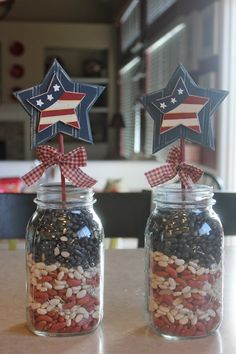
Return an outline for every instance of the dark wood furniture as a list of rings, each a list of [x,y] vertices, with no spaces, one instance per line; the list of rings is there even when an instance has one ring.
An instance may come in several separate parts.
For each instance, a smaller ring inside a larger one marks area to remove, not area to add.
[[[216,201],[216,205],[215,203],[214,209],[219,216],[223,225],[225,235],[230,236],[236,235],[236,192],[224,192],[218,191],[214,193],[214,198]]]
[[[138,247],[144,247],[144,233],[147,220],[150,214],[151,204],[151,192],[147,191],[142,192],[116,193],[100,193],[96,194],[97,202],[94,207],[103,224],[106,237],[131,237],[138,238]]]

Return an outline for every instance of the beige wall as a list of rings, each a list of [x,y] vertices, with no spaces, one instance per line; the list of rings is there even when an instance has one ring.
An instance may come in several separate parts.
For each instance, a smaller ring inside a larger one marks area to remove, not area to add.
[[[60,48],[91,49],[109,49],[111,57],[113,54],[113,31],[112,26],[100,24],[57,24],[44,23],[0,22],[0,36],[1,58],[1,68],[2,100],[5,103],[9,101],[9,94],[13,86],[21,86],[25,88],[41,82],[44,72],[44,66],[45,52],[47,48]],[[17,79],[12,78],[9,74],[10,66],[15,63],[22,64],[25,69],[25,74],[23,78]],[[15,41],[19,41],[23,43],[25,47],[25,51],[23,55],[18,57],[10,54],[9,47]],[[109,76],[113,74],[112,60],[110,59]]]
[[[78,50],[79,57],[79,50],[91,49],[96,50],[108,49],[108,78],[109,82],[108,89],[108,114],[109,120],[113,113],[115,105],[115,77],[114,30],[111,25],[103,24],[79,24],[57,23],[42,23],[20,22],[0,22],[0,120],[2,121],[27,119],[27,124],[29,120],[27,115],[19,105],[11,97],[12,88],[16,86],[27,88],[40,83],[44,75],[44,66],[47,49],[61,48],[68,49]],[[25,73],[23,77],[19,79],[12,78],[9,74],[9,70],[13,64],[20,64],[25,68]],[[20,56],[13,56],[9,50],[9,46],[15,41],[19,41],[23,43],[25,48],[24,54]],[[24,150],[28,152],[29,136],[25,138],[26,149]],[[29,133],[28,123],[25,130]],[[30,158],[30,154],[26,153],[26,158]],[[10,109],[7,104],[10,104]]]

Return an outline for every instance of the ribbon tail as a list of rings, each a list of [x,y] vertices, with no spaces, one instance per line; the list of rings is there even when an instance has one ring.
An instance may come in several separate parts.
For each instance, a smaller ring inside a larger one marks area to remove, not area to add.
[[[29,186],[33,184],[39,180],[39,179],[43,174],[46,169],[45,165],[44,164],[40,164],[40,165],[36,167],[29,172],[27,173],[23,176],[21,178],[27,186]]]
[[[180,178],[181,183],[183,184],[186,189],[190,189],[192,188],[194,183],[193,182],[191,178],[188,173],[187,173],[182,169],[181,168],[178,172],[178,174]]]
[[[168,154],[166,162],[172,164],[176,166],[180,163],[181,163],[181,154],[180,147],[176,146],[173,146],[170,150]]]
[[[61,166],[62,173],[66,179],[73,183],[73,185],[74,185],[81,188],[89,188],[96,184],[97,182],[96,180],[89,176],[85,173],[79,168],[75,168],[71,169],[68,170],[65,166]]]
[[[200,179],[203,174],[203,170],[195,166],[187,164],[186,168],[187,168],[189,176],[190,176],[193,182],[194,183],[195,183]]]
[[[79,147],[71,151],[64,156],[65,158],[63,162],[63,164],[65,164],[69,167],[67,168],[85,167],[87,164],[87,156],[86,151],[84,147]]]
[[[192,186],[192,184],[197,182],[201,177],[203,173],[203,170],[192,165],[184,163],[182,163],[180,168],[179,173],[181,180],[184,184],[185,186],[185,182],[187,187]],[[184,180],[185,178],[186,182]]]
[[[164,183],[170,180],[176,176],[176,171],[173,165],[167,163],[166,165],[156,168],[145,173],[145,175],[151,187],[153,187]]]

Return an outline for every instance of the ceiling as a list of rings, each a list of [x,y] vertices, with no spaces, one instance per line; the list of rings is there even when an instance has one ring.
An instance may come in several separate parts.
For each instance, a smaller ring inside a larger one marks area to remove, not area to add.
[[[48,22],[52,22],[97,23],[113,23],[129,0],[42,0],[38,1],[26,0],[15,0],[10,11],[4,19],[4,21],[25,21]]]

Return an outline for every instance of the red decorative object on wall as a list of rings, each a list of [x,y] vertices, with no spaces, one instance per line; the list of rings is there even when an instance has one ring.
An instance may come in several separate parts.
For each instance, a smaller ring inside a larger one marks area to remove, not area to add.
[[[17,79],[23,77],[24,73],[24,69],[22,65],[18,64],[13,64],[11,68],[10,69],[9,73],[12,77]]]
[[[25,49],[24,45],[20,42],[19,41],[15,41],[9,46],[9,50],[12,55],[16,56],[20,56],[24,53]]]

